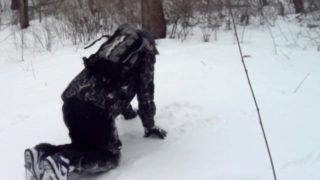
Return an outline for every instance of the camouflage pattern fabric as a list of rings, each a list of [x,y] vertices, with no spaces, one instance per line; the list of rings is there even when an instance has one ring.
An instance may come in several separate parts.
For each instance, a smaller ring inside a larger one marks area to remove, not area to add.
[[[139,109],[138,113],[143,123],[144,127],[152,127],[154,124],[154,117],[156,109],[154,101],[154,73],[155,55],[147,52],[144,52],[139,55],[138,60],[135,65],[135,68],[131,69],[131,72],[122,78],[116,78],[110,77],[102,72],[86,68],[79,73],[72,81],[62,95],[63,101],[68,101],[68,99],[76,98],[76,99],[92,103],[102,109],[108,112],[110,118],[114,118],[117,116],[129,106],[132,99],[137,95],[139,105]]]

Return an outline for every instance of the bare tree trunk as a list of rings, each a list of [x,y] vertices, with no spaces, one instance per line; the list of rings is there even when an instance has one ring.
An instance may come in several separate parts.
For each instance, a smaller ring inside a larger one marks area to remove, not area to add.
[[[29,25],[28,9],[28,0],[20,0],[19,3],[19,7],[20,21],[21,29],[24,29],[28,27]]]
[[[147,30],[152,34],[155,39],[164,38],[166,37],[166,24],[164,16],[163,9],[162,0],[141,0],[141,8],[142,14],[141,12],[142,18],[142,27]]]
[[[294,6],[297,14],[298,13],[303,13],[304,11],[304,7],[303,0],[293,0]]]
[[[96,0],[88,0],[87,3],[88,1],[88,6],[90,11],[92,15],[95,15],[97,12],[97,7],[95,1]]]
[[[41,5],[38,1],[36,4],[35,0],[31,0],[33,7],[35,7],[35,9],[37,12],[39,16],[39,22],[43,21],[42,20],[42,18]]]
[[[267,0],[261,0],[261,5],[264,6],[268,5],[268,4]]]
[[[80,8],[83,9],[83,6],[81,0],[77,0],[78,3]]]
[[[279,2],[278,5],[278,11],[280,16],[284,16],[285,14],[285,10],[284,6],[282,2]]]
[[[19,8],[19,0],[12,0],[11,3],[11,10],[18,10]]]

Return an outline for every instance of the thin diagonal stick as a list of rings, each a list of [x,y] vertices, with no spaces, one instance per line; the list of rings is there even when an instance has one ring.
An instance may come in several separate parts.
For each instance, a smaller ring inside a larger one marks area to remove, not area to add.
[[[304,82],[308,77],[311,73],[310,71],[305,77],[299,84],[295,90],[294,89],[294,93],[296,93],[302,85]]]
[[[256,97],[251,83],[247,68],[245,63],[244,60],[242,51],[239,39],[235,22],[233,13],[231,7],[230,8],[230,15],[231,15],[234,27],[235,34],[238,45],[242,63],[245,70],[246,75],[250,88],[252,96],[253,97],[257,112],[261,129],[262,131],[265,142],[267,148],[270,161],[272,168],[274,180],[277,180],[277,178],[274,166],[273,160],[270,149],[269,145],[264,128],[260,112]]]

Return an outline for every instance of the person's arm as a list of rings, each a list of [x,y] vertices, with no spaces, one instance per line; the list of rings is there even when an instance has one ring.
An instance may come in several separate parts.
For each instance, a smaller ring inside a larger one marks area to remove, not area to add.
[[[156,136],[162,139],[166,138],[166,131],[163,130],[156,126],[155,125],[154,118],[156,111],[156,107],[154,101],[154,70],[155,56],[150,54],[148,54],[146,58],[147,59],[144,59],[140,68],[139,81],[137,95],[139,107],[138,113],[142,121],[142,123],[145,129],[145,137],[154,136]]]

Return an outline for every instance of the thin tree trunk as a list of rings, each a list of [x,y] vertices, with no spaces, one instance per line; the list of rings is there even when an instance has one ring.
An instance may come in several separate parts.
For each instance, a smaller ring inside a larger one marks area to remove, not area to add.
[[[261,5],[264,6],[268,5],[268,4],[267,0],[261,0]]]
[[[39,22],[43,21],[42,20],[42,19],[41,4],[39,2],[36,4],[35,0],[31,0],[32,4],[35,8],[35,9],[37,12],[39,16]]]
[[[83,9],[83,6],[81,0],[77,0],[78,4],[81,9]]]
[[[97,8],[95,2],[95,0],[88,0],[87,3],[88,1],[88,6],[90,11],[92,15],[95,15],[97,12]]]
[[[11,3],[11,10],[18,10],[19,8],[19,0],[12,0]]]
[[[21,29],[26,29],[29,25],[28,9],[28,0],[20,0],[19,3],[19,7],[20,21]]]
[[[303,13],[304,11],[304,7],[303,0],[293,0],[294,6],[297,14],[298,13]]]
[[[142,18],[142,27],[147,30],[152,34],[155,39],[164,38],[166,37],[166,24],[164,16],[163,9],[162,0],[141,0],[141,8],[142,14],[141,12]]]
[[[278,11],[280,16],[284,16],[285,14],[285,10],[284,6],[282,2],[279,2],[278,5]]]

